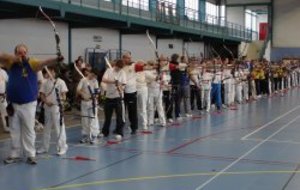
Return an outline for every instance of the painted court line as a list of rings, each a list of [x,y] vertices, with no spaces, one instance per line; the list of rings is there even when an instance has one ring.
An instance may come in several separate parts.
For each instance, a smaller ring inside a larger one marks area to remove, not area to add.
[[[78,188],[76,189],[82,188],[86,188],[90,186],[98,186],[107,184],[126,183],[132,182],[137,181],[135,182],[150,180],[159,180],[166,179],[190,177],[203,176],[212,176],[216,174],[218,172],[201,172],[197,173],[190,173],[176,174],[166,175],[146,176],[134,177],[126,178],[122,178],[108,179],[96,181],[87,182],[74,184],[70,184],[54,187],[35,189],[36,190],[60,190]],[[256,171],[245,171],[229,172],[225,172],[221,174],[225,176],[240,175],[262,175],[275,174],[279,175],[286,174],[300,174],[300,171],[290,170],[260,170]]]
[[[287,127],[292,123],[296,121],[299,117],[300,119],[300,115],[298,116],[283,126],[282,127],[267,138],[255,146],[247,152],[243,154],[243,155],[227,166],[219,172],[204,183],[197,187],[196,190],[200,190],[207,186],[210,183],[225,172],[236,164],[242,160],[251,153],[263,144],[279,133]]]
[[[268,140],[267,142],[275,143],[282,144],[280,143],[285,144],[292,144],[299,145],[300,143],[300,142],[296,141],[288,140],[279,140],[273,139],[275,140]],[[246,138],[246,141],[250,141],[259,142],[263,140],[263,139],[248,138],[247,140]]]
[[[250,136],[251,136],[256,133],[267,127],[272,124],[284,117],[294,111],[300,108],[300,105],[298,105],[298,106],[289,111],[284,114],[279,116],[273,120],[265,124],[259,128],[250,133],[245,136],[241,138],[241,140],[245,140]]]

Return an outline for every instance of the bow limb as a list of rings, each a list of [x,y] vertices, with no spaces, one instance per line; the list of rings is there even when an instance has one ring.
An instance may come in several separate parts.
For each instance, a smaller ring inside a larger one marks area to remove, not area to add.
[[[154,52],[157,59],[159,59],[159,56],[156,46],[149,33],[149,30],[147,30],[146,33],[147,37],[149,40],[152,47],[152,49]]]
[[[107,65],[111,70],[112,68],[112,67],[106,56],[104,58]]]
[[[92,117],[95,118],[96,116],[96,102],[95,98],[96,100],[95,93],[93,91],[91,86],[88,80],[83,74],[80,70],[76,65],[74,62],[74,67],[78,74],[87,82],[87,86],[90,94],[91,95],[92,105],[92,111],[94,116]],[[90,138],[92,137],[91,130],[90,131]]]
[[[86,78],[80,70],[76,65],[74,62],[74,67],[77,72],[83,79],[88,80]]]
[[[229,52],[233,60],[234,58],[235,60],[233,52],[224,44],[223,45],[224,49],[228,52]]]
[[[56,26],[54,22],[52,20],[43,10],[41,6],[39,6],[39,10],[42,14],[50,23],[52,25],[55,36],[56,45],[57,55],[57,56],[61,56],[60,43],[60,38],[58,32],[56,30]]]

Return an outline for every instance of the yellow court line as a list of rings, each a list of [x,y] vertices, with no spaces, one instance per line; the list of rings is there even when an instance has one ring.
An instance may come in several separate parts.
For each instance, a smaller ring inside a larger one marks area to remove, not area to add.
[[[192,173],[180,174],[168,175],[148,176],[139,177],[125,178],[113,179],[97,181],[90,182],[66,185],[51,188],[47,188],[35,189],[38,190],[59,190],[63,189],[76,188],[83,187],[100,185],[116,183],[125,182],[141,181],[146,180],[164,179],[171,178],[185,177],[204,176],[213,176],[219,173],[220,172],[201,172],[199,173]],[[300,174],[300,171],[292,171],[286,170],[280,171],[275,171],[269,170],[271,171],[251,171],[231,172],[224,172],[220,175],[252,175],[273,174],[291,174],[295,173],[296,174]]]

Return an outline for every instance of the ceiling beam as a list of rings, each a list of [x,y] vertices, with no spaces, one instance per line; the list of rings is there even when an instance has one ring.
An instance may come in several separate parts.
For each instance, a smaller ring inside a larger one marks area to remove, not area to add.
[[[230,4],[226,4],[226,7],[236,7],[251,6],[269,6],[272,4],[269,2],[263,2],[259,3],[244,3]]]

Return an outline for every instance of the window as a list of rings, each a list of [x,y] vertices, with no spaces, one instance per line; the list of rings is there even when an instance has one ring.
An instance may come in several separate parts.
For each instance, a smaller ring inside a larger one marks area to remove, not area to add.
[[[257,31],[257,14],[254,12],[248,9],[246,9],[245,12],[245,27],[250,30],[255,31]]]
[[[225,25],[226,12],[226,8],[225,5],[218,6],[209,2],[206,2],[206,21],[211,24],[216,24]]]
[[[122,4],[126,6],[135,8],[145,10],[149,10],[149,0],[122,0]]]
[[[169,1],[161,0],[156,1],[159,3],[159,7],[160,11],[164,13],[164,15],[171,15],[175,16],[176,12],[176,1],[178,0],[167,0]]]
[[[197,0],[185,0],[185,14],[189,19],[194,20],[198,20],[199,14],[199,1]]]

